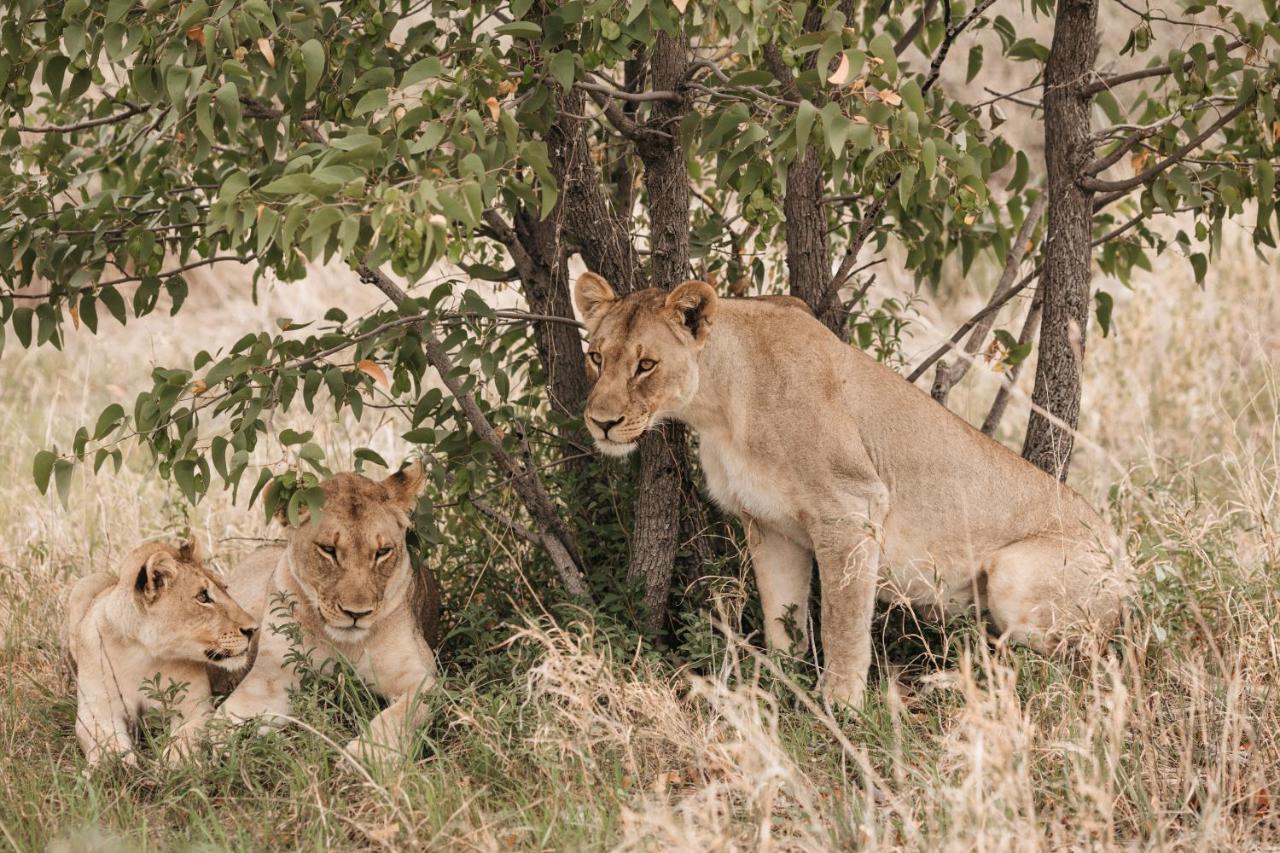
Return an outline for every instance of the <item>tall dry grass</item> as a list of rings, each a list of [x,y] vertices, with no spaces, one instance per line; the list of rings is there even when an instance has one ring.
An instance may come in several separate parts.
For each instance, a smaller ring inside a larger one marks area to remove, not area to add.
[[[129,449],[120,473],[76,477],[69,510],[36,493],[29,474],[34,451],[67,439],[111,400],[126,400],[144,384],[150,364],[181,364],[197,349],[223,346],[279,316],[313,316],[334,304],[362,311],[373,299],[335,272],[298,285],[263,287],[255,304],[245,281],[205,280],[182,315],[72,336],[64,352],[7,350],[0,366],[0,422],[6,445],[0,460],[0,755],[0,838],[19,849],[172,846],[407,848],[829,849],[836,847],[966,850],[1090,848],[1243,849],[1280,843],[1273,797],[1280,779],[1276,571],[1277,385],[1274,369],[1280,309],[1268,265],[1236,234],[1201,291],[1180,258],[1167,256],[1129,292],[1118,285],[1115,333],[1091,339],[1076,482],[1122,529],[1142,581],[1118,653],[1071,668],[1016,649],[991,649],[962,621],[927,639],[935,662],[904,668],[882,649],[870,703],[863,714],[833,720],[813,704],[793,665],[768,659],[733,635],[723,639],[715,665],[697,674],[620,645],[588,619],[557,625],[533,615],[489,654],[511,656],[514,678],[481,683],[454,669],[438,695],[422,761],[368,777],[339,762],[330,746],[346,721],[326,712],[315,695],[304,716],[311,727],[238,743],[232,754],[171,771],[149,763],[135,773],[85,773],[71,730],[74,707],[56,639],[62,597],[74,576],[106,564],[136,540],[192,525],[225,560],[269,530],[259,515],[217,493],[192,510]],[[337,459],[366,444],[394,459],[406,452],[391,418],[335,421],[294,415]],[[958,412],[980,420],[998,378],[980,364],[953,399]],[[519,547],[504,542],[487,570],[510,571]],[[741,585],[729,583],[711,610],[741,608]],[[934,325],[944,332],[972,306],[956,300]],[[932,332],[922,323],[908,350],[926,352]],[[1008,417],[1009,432],[1026,421],[1024,393]],[[902,631],[890,617],[878,630],[887,645]]]

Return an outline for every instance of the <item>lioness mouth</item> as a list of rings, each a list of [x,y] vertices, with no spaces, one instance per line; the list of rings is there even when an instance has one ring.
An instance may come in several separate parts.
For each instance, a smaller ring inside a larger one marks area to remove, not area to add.
[[[205,655],[209,660],[216,662],[239,657],[245,653],[243,652],[239,652],[231,654],[217,651],[215,650],[206,650]]]

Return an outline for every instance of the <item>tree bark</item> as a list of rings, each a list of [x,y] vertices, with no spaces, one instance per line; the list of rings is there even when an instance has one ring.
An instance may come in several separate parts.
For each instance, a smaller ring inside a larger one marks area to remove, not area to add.
[[[522,280],[524,294],[532,312],[569,318],[574,316],[570,290],[567,258],[560,227],[553,216],[541,221],[529,211],[522,208],[515,213],[515,233],[533,261],[533,272]],[[541,323],[534,328],[535,345],[547,375],[551,404],[561,414],[576,418],[580,414],[590,387],[585,368],[579,331],[573,325],[558,323]]]
[[[685,429],[679,424],[670,424],[648,432],[640,441],[640,481],[635,507],[634,529],[628,579],[643,584],[648,626],[655,630],[664,622],[680,528],[681,486],[687,461]],[[684,104],[654,102],[648,124],[667,136],[648,135],[638,142],[638,152],[644,164],[644,182],[649,208],[652,285],[668,290],[689,277],[689,232],[690,188],[685,156],[678,127],[687,110]],[[686,38],[660,33],[651,54],[651,78],[654,89],[678,89],[687,73],[689,47]]]
[[[1090,100],[1085,84],[1093,71],[1098,50],[1097,23],[1097,0],[1058,0],[1054,36],[1045,69],[1044,120],[1049,206],[1042,284],[1044,308],[1031,414],[1022,455],[1034,464],[1064,481],[1067,476],[1079,414],[1082,369],[1090,301],[1093,193],[1081,186],[1078,180],[1094,157],[1090,136]]]
[[[846,315],[829,287],[832,276],[825,209],[822,201],[825,173],[820,153],[814,145],[807,145],[787,171],[787,186],[784,197],[785,232],[789,293],[803,300],[821,322],[843,339]]]

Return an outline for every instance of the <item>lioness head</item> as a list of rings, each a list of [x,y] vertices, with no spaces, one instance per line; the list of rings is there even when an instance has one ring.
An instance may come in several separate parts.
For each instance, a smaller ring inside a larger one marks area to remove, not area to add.
[[[379,482],[354,473],[339,473],[321,484],[326,496],[318,524],[313,524],[304,509],[300,525],[287,530],[292,571],[302,590],[323,621],[326,631],[332,638],[347,642],[359,641],[376,622],[402,599],[412,577],[405,539],[412,512],[426,477],[422,465],[417,462]],[[287,518],[281,509],[276,518],[287,524]]]
[[[258,623],[232,599],[221,579],[205,565],[195,537],[175,547],[164,543],[149,543],[136,549],[128,556],[121,572],[121,583],[130,585],[140,614],[138,638],[157,658],[198,662],[211,661],[230,670],[243,666],[250,642]]]
[[[633,292],[620,300],[605,279],[593,273],[584,273],[576,282],[574,298],[590,336],[586,367],[595,380],[584,411],[587,428],[603,453],[620,456],[631,453],[643,431],[686,406],[698,389],[698,354],[704,345],[715,316],[717,297],[710,285],[700,281],[683,282],[668,293],[656,288]]]

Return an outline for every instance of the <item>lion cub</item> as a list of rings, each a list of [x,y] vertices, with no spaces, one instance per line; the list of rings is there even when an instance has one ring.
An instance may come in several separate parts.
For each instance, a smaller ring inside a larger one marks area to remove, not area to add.
[[[179,730],[179,737],[189,737],[212,711],[208,665],[234,669],[244,666],[247,650],[258,625],[231,597],[222,581],[205,566],[195,538],[175,546],[151,542],[133,550],[115,572],[96,572],[78,580],[69,597],[64,643],[77,676],[76,733],[91,766],[110,754],[119,754],[130,765],[136,761],[130,732],[142,711],[158,705],[157,691],[165,691],[171,683],[186,684],[175,704],[179,724],[190,723]]]

